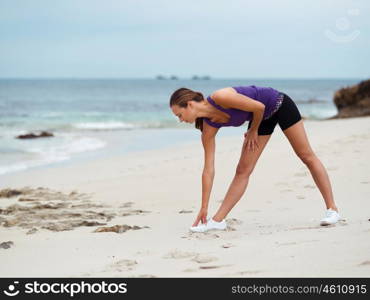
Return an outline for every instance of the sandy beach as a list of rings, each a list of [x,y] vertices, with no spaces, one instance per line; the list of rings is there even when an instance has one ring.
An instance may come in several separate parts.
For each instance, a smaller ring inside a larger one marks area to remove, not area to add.
[[[201,199],[201,174],[203,166],[203,149],[200,141],[158,150],[144,151],[87,162],[76,163],[72,165],[30,170],[0,176],[0,189],[16,189],[21,194],[0,198],[0,243],[12,241],[0,249],[0,277],[230,277],[370,277],[370,162],[369,158],[370,138],[370,117],[321,121],[305,120],[304,125],[312,147],[328,171],[339,212],[344,219],[334,226],[323,227],[318,224],[325,212],[325,204],[307,168],[296,155],[278,126],[262,154],[250,179],[246,193],[227,217],[228,230],[203,233],[190,233],[188,229],[197,215]],[[209,215],[213,217],[231,182],[240,154],[245,128],[240,128],[240,137],[217,137],[216,142],[216,173],[209,208]]]

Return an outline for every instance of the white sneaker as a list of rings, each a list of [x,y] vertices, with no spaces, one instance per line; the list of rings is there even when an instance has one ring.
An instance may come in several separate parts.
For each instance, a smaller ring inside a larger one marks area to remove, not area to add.
[[[204,224],[203,223],[197,226],[193,226],[188,229],[193,232],[205,232],[211,230],[225,230],[227,226],[225,219],[220,222],[217,222],[215,221],[211,218],[210,218],[206,221],[208,222]]]
[[[322,226],[331,225],[337,223],[341,218],[337,211],[334,210],[330,208],[327,210],[326,211],[326,217],[322,219],[321,218],[320,225]]]

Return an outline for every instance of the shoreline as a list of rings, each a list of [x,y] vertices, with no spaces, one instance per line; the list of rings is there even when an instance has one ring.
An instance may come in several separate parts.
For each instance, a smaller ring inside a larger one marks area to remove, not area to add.
[[[13,240],[14,244],[8,249],[2,249],[0,277],[58,276],[63,277],[114,277],[272,277],[276,276],[299,277],[357,277],[370,277],[369,239],[370,227],[370,205],[368,198],[370,187],[368,151],[370,144],[370,117],[347,119],[333,119],[326,122],[305,120],[304,124],[311,146],[328,171],[339,212],[346,220],[331,227],[319,227],[318,222],[324,215],[325,207],[324,202],[307,168],[299,159],[278,125],[261,156],[251,177],[245,194],[226,218],[230,229],[224,232],[189,233],[188,229],[194,220],[200,205],[203,150],[200,140],[158,149],[147,150],[45,169],[31,170],[0,176],[0,188],[20,189],[29,186],[31,193],[22,197],[36,197],[41,206],[31,214],[22,215],[19,209],[1,217],[15,222],[9,227],[0,226],[1,242]],[[209,205],[209,215],[213,216],[231,183],[240,154],[243,139],[242,130],[240,136],[220,136],[216,137],[215,177]],[[117,225],[138,226],[137,231],[130,228],[123,232],[93,232],[96,228]],[[19,201],[19,197],[0,199],[0,210],[15,204],[25,206],[33,203]],[[71,230],[51,230],[50,223],[63,221],[63,226],[73,226]],[[75,226],[81,220],[107,224],[92,226]],[[42,207],[46,204],[55,205],[59,203],[60,207],[53,209]],[[49,230],[40,226],[48,220]],[[63,213],[70,216],[62,220]],[[78,212],[80,217],[71,216]],[[35,227],[35,232],[27,235]]]
[[[41,157],[36,160],[25,160],[20,163],[29,165],[27,167],[17,170],[9,171],[4,173],[0,173],[0,178],[12,174],[17,174],[31,170],[47,169],[67,165],[79,164],[79,162],[97,160],[113,156],[125,155],[129,153],[134,153],[153,150],[164,149],[168,147],[179,146],[184,143],[193,142],[197,142],[200,138],[201,133],[194,128],[158,128],[138,129],[134,130],[127,135],[127,132],[118,131],[114,132],[105,131],[89,132],[82,136],[83,139],[90,138],[94,138],[105,145],[95,149],[74,153],[69,153],[67,159],[60,159],[49,162],[40,162],[33,165],[37,160],[43,159]],[[235,136],[243,134],[243,130],[247,130],[247,126],[238,128],[228,127],[219,131],[218,136]],[[331,120],[327,119],[317,120],[305,117],[305,121],[314,121],[321,122]],[[4,168],[9,168],[12,166],[1,166]],[[102,140],[101,136],[105,137]]]
[[[106,145],[104,147],[71,154],[68,159],[50,162],[46,162],[23,169],[8,172],[0,174],[0,178],[12,174],[24,172],[30,170],[35,170],[46,169],[68,165],[71,165],[106,158],[113,156],[118,156],[155,150],[164,149],[168,147],[180,146],[184,143],[195,142],[200,139],[200,133],[194,128],[151,128],[147,129],[138,129],[131,132],[129,137],[124,135],[127,133],[118,132],[97,132],[97,135],[90,133],[82,138],[96,138]],[[220,132],[220,136],[236,136],[241,129],[235,128],[231,128],[231,130]],[[30,163],[34,161],[25,161],[24,163]],[[104,136],[104,140],[99,136]]]

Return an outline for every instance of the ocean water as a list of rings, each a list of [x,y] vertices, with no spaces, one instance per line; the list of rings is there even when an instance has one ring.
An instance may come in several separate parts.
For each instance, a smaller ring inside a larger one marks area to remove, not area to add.
[[[358,83],[362,79],[302,80],[221,79],[201,80],[114,79],[113,79],[0,79],[0,175],[32,168],[53,166],[58,163],[75,160],[92,159],[102,156],[163,147],[198,139],[201,132],[194,129],[194,125],[179,122],[168,106],[170,94],[179,87],[186,87],[202,92],[205,97],[217,89],[228,86],[246,85],[269,86],[286,93],[295,101],[303,116],[319,120],[335,115],[337,111],[332,101],[334,93],[337,89]],[[52,132],[55,137],[20,140],[15,136],[31,132],[38,133],[43,130]],[[240,129],[229,127],[221,129],[222,135],[240,134]]]

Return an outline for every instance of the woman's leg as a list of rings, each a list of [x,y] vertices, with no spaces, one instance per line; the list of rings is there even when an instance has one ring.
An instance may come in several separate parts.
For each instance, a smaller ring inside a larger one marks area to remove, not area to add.
[[[225,197],[220,207],[217,212],[213,218],[213,220],[219,222],[223,220],[229,212],[240,199],[244,193],[248,184],[250,174],[251,174],[255,166],[257,161],[271,136],[272,135],[258,135],[258,142],[259,148],[253,152],[245,147],[246,144],[244,139],[241,155],[236,171],[236,173]]]
[[[301,120],[290,127],[284,130],[283,132],[288,139],[298,157],[301,159],[304,164],[306,164],[311,173],[312,176],[324,199],[327,209],[331,208],[339,212],[334,201],[333,196],[332,190],[329,178],[327,172],[325,168],[319,159],[312,150],[307,137],[302,120]]]

